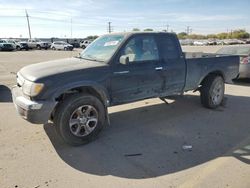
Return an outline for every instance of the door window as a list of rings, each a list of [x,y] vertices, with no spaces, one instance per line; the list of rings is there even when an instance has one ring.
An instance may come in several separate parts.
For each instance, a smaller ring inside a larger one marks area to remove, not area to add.
[[[127,56],[129,60],[129,62],[136,63],[136,62],[141,63],[141,62],[150,61],[159,60],[159,55],[157,45],[153,36],[137,36],[133,38],[126,44],[126,45],[122,51],[121,57],[122,56]]]
[[[165,61],[171,59],[175,59],[179,58],[180,54],[179,55],[179,50],[175,39],[171,37],[161,37],[159,41],[159,43],[161,51],[162,57]]]

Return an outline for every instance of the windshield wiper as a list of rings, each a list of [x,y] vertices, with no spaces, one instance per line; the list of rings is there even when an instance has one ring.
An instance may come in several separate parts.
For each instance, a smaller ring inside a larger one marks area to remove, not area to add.
[[[103,62],[105,61],[97,59],[96,58],[90,55],[87,55],[87,58],[85,57],[80,56],[80,58],[92,61]]]

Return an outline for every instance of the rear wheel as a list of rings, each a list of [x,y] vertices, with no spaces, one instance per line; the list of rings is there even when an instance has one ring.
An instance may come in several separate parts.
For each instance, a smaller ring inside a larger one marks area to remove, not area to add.
[[[67,51],[69,49],[66,47],[64,47],[64,51]]]
[[[97,98],[93,96],[89,95],[75,94],[65,99],[57,108],[55,114],[54,121],[56,128],[57,133],[62,137],[65,142],[71,145],[80,145],[85,144],[95,139],[103,127],[105,120],[105,110],[104,106],[101,101]]]
[[[19,45],[18,47],[17,45],[16,50],[20,51],[21,49]]]
[[[52,47],[52,50],[56,50],[56,48],[54,47]]]
[[[39,50],[41,50],[41,46],[39,45],[38,44],[36,48]]]
[[[221,105],[222,102],[224,97],[225,86],[224,81],[222,77],[218,75],[209,75],[203,82],[200,90],[201,96],[200,95],[202,105],[205,107],[213,109],[216,108]]]

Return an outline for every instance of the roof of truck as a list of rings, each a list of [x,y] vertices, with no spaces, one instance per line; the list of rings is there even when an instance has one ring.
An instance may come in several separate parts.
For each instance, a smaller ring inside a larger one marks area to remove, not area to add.
[[[120,35],[125,35],[127,36],[135,34],[166,34],[175,35],[175,33],[165,32],[161,31],[163,32],[149,31],[133,31],[129,32],[115,32],[107,34],[104,35],[117,35],[115,34]]]

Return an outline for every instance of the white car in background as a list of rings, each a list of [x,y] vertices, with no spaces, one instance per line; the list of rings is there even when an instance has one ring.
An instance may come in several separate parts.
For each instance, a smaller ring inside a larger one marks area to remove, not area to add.
[[[80,47],[84,49],[93,41],[87,40],[82,41],[80,43]]]
[[[10,39],[0,39],[6,43],[11,44],[12,45],[15,50],[16,48],[16,44],[14,40]]]
[[[208,45],[208,41],[206,40],[197,40],[199,41],[194,41],[193,44],[197,46],[204,46]]]
[[[63,50],[67,51],[68,50],[72,51],[73,49],[73,45],[67,43],[63,41],[55,41],[57,42],[53,42],[51,45],[51,49],[54,50]]]

